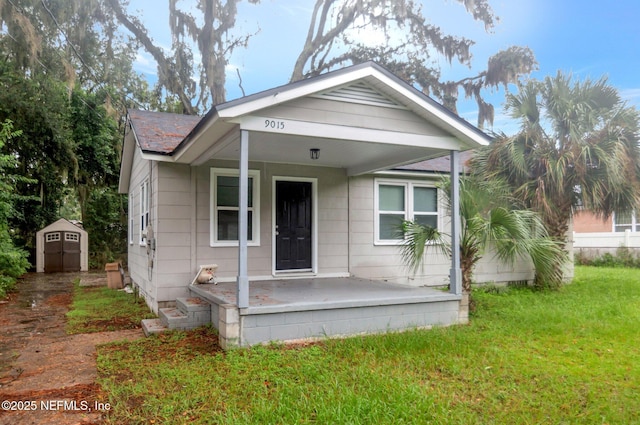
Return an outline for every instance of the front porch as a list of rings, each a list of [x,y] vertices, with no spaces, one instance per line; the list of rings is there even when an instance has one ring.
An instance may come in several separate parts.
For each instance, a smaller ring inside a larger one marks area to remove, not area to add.
[[[190,287],[191,294],[211,303],[211,323],[219,331],[220,345],[224,348],[247,346],[274,341],[286,342],[352,335],[449,325],[467,322],[467,308],[461,304],[462,296],[426,287],[412,287],[351,277],[347,278],[310,278],[249,282],[249,307],[237,308],[237,288],[235,283],[228,283],[194,285]]]

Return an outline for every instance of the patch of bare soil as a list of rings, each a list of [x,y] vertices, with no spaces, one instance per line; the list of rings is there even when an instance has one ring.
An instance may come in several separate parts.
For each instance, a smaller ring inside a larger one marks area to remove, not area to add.
[[[137,339],[143,336],[140,329],[72,335],[65,334],[65,316],[72,298],[73,282],[80,274],[33,274],[27,275],[19,282],[17,292],[12,295],[7,302],[0,305],[0,425],[43,424],[100,424],[110,409],[95,382],[97,376],[95,356],[96,345],[113,341]],[[95,282],[101,278],[97,275],[90,275],[90,281]]]

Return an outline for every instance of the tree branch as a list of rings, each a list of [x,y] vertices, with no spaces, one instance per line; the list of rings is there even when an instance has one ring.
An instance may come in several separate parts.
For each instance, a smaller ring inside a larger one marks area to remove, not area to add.
[[[122,23],[142,44],[147,52],[153,56],[158,65],[159,79],[167,88],[171,92],[177,95],[181,102],[186,113],[195,116],[196,112],[191,103],[191,99],[186,96],[184,83],[179,80],[181,80],[160,48],[158,48],[147,34],[145,28],[136,20],[126,15],[118,0],[106,0],[108,4],[114,12],[118,21]]]

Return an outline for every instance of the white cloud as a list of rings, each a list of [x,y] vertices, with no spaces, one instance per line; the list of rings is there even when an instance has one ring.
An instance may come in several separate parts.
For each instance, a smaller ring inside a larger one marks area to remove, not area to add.
[[[138,50],[133,66],[136,71],[148,75],[157,76],[157,69],[156,64],[151,55],[142,50]]]
[[[631,104],[636,105],[636,107],[640,107],[640,88],[631,88],[629,89],[624,89],[620,90],[620,95],[623,100],[628,102]]]

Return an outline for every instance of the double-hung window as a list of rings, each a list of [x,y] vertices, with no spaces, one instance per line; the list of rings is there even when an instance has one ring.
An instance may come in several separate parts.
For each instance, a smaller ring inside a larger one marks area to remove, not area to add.
[[[145,180],[140,186],[140,244],[143,245],[146,243],[144,236],[147,229],[149,225],[149,209],[150,201],[149,180]]]
[[[237,246],[238,236],[239,196],[239,170],[212,168],[211,173],[211,242],[211,246]],[[259,245],[259,170],[249,170],[248,183],[248,222],[247,237],[249,245]]]
[[[624,232],[625,230],[629,230],[632,232],[636,232],[640,231],[640,214],[636,214],[635,212],[627,212],[623,213],[615,213],[613,216],[613,224],[614,232]]]
[[[375,238],[376,244],[395,244],[402,240],[401,224],[403,220],[415,221],[438,229],[439,225],[438,212],[438,197],[437,188],[421,182],[385,180],[376,180],[375,189]]]

